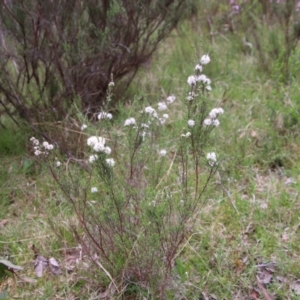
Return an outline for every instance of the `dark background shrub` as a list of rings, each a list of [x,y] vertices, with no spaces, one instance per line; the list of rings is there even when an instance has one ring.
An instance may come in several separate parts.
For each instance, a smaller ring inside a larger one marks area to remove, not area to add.
[[[127,88],[139,68],[148,61],[160,42],[167,37],[185,15],[190,4],[185,0],[101,0],[52,0],[48,1],[34,0],[1,0],[0,17],[0,116],[6,114],[16,123],[20,125],[19,119],[24,120],[34,129],[41,131],[42,124],[60,121],[74,114],[74,107],[85,114],[91,117],[105,105],[107,88],[112,77],[116,85],[122,78],[122,88]]]

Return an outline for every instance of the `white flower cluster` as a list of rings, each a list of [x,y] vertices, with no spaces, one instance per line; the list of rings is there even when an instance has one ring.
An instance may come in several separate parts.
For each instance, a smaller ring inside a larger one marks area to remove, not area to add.
[[[165,149],[163,149],[159,151],[159,155],[162,157],[166,156],[167,152]]]
[[[194,127],[195,125],[195,121],[191,119],[189,121],[188,119],[188,123],[187,121],[189,127]]]
[[[85,130],[87,127],[87,125],[85,124],[83,124],[80,129],[81,129],[81,131]]]
[[[196,93],[192,91],[193,92],[189,92],[188,95],[186,99],[189,101],[193,101],[196,96],[197,98],[198,94],[196,94]]]
[[[148,124],[143,123],[141,126],[142,130],[140,134],[143,138],[147,135],[147,130],[149,126],[153,120],[156,120],[158,125],[163,125],[169,117],[170,116],[166,113],[162,114],[162,116],[159,116],[158,112],[151,106],[147,106],[140,112],[149,116],[150,118],[148,122]],[[158,105],[158,111],[164,111],[168,109],[168,105],[172,104],[176,99],[175,95],[171,95],[166,98],[166,101],[159,102],[157,105]],[[138,129],[137,122],[135,118],[132,117],[125,120],[124,125],[125,127],[130,126],[134,126],[135,129]]]
[[[115,166],[115,162],[113,158],[109,158],[105,160],[107,161],[106,162],[108,166],[113,167]]]
[[[52,144],[50,144],[46,141],[44,141],[40,146],[39,140],[34,137],[31,137],[30,140],[32,142],[34,150],[34,154],[37,156],[42,155],[48,155],[50,151],[54,149],[54,145]]]
[[[211,80],[204,74],[200,74],[203,70],[203,65],[205,65],[209,63],[210,62],[210,58],[208,54],[204,55],[203,55],[200,60],[200,63],[195,66],[196,75],[192,75],[188,77],[187,82],[191,87],[197,85],[197,83],[201,83],[208,91],[211,91],[212,90],[211,85]],[[193,95],[189,95],[187,99],[190,101],[194,99]]]
[[[204,55],[203,55],[200,60],[200,64],[203,65],[205,65],[209,63],[210,62],[210,58],[208,54]]]
[[[97,193],[98,192],[98,188],[96,187],[92,187],[91,189],[91,193]]]
[[[61,166],[61,162],[57,159],[57,156],[55,159],[55,163],[56,167],[60,167]]]
[[[126,119],[124,123],[124,126],[127,126],[136,125],[136,121],[135,118],[131,118],[133,117]]]
[[[218,127],[220,124],[219,120],[217,118],[220,114],[224,114],[224,112],[223,108],[213,108],[209,114],[208,118],[205,119],[203,123],[204,126],[211,126]]]
[[[108,155],[112,152],[111,148],[105,145],[105,138],[97,136],[92,136],[87,139],[87,145],[91,147],[94,151],[99,153],[100,152],[104,153]],[[96,161],[99,158],[97,154],[96,154],[89,156],[89,162],[92,163]],[[115,161],[111,158],[105,160],[108,166],[112,167],[115,165]]]
[[[144,110],[144,112],[154,118],[158,118],[158,115],[155,109],[150,106],[147,106]]]
[[[209,152],[206,157],[209,165],[212,167],[217,165],[218,164],[217,159],[215,152]]]
[[[98,159],[98,155],[91,155],[89,158],[89,162],[92,163]]]
[[[158,105],[158,109],[159,111],[163,111],[168,109],[166,102],[159,102]]]
[[[113,117],[111,113],[104,112],[100,112],[97,117],[99,119],[97,120],[102,120],[106,119],[111,120]]]
[[[172,95],[168,96],[166,100],[167,104],[171,104],[176,100],[176,96],[175,95]]]

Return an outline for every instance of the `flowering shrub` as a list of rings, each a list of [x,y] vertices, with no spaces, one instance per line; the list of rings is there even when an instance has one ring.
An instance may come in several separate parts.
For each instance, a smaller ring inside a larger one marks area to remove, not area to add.
[[[209,55],[203,55],[195,69],[195,73],[188,78],[189,89],[185,101],[185,119],[189,132],[182,128],[182,133],[175,135],[171,141],[165,142],[166,123],[178,120],[172,119],[172,105],[177,98],[173,95],[158,103],[157,109],[151,106],[136,109],[135,104],[132,111],[138,112],[128,116],[118,127],[111,122],[113,116],[103,111],[98,114],[99,124],[97,128],[84,128],[88,132],[97,130],[97,135],[92,135],[87,138],[88,154],[85,159],[90,171],[84,176],[78,174],[78,170],[68,169],[67,175],[61,165],[58,168],[57,159],[52,160],[51,155],[43,156],[48,158],[49,167],[55,179],[74,209],[82,227],[73,230],[83,248],[88,252],[95,265],[101,269],[100,281],[103,286],[114,285],[111,297],[125,293],[129,286],[135,287],[135,293],[152,296],[157,299],[165,299],[167,291],[170,292],[175,259],[182,244],[190,235],[200,210],[208,184],[218,167],[217,155],[213,152],[207,152],[209,136],[212,130],[220,124],[218,117],[225,112],[222,108],[207,109],[212,105],[210,98],[211,80],[202,73],[203,67],[211,61]],[[32,137],[33,146],[37,147],[40,143]],[[41,155],[40,151],[34,154]]]

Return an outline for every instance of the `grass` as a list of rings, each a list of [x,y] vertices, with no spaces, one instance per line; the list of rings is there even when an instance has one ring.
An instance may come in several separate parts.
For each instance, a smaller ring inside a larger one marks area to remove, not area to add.
[[[219,34],[211,44],[204,30],[193,28],[191,24],[185,22],[173,36],[163,43],[149,66],[141,70],[126,95],[128,101],[134,97],[144,97],[155,103],[172,93],[178,97],[172,111],[179,117],[167,127],[166,137],[182,130],[182,105],[179,99],[184,97],[186,90],[186,78],[192,73],[195,60],[198,55],[208,52],[213,62],[207,68],[207,75],[213,79],[213,105],[222,106],[225,111],[219,129],[213,133],[211,145],[222,158],[219,169],[213,181],[195,227],[189,239],[185,241],[177,257],[172,285],[179,286],[177,299],[256,299],[263,298],[264,288],[273,299],[297,299],[299,295],[294,283],[300,278],[300,250],[298,240],[300,222],[299,205],[300,178],[299,174],[300,160],[299,131],[300,89],[296,80],[285,87],[258,69],[256,56],[247,55],[237,50],[240,46],[235,36]],[[99,292],[105,293],[97,283],[98,278],[108,278],[102,273],[91,269],[87,261],[78,259],[86,254],[79,248],[69,226],[77,223],[69,205],[45,169],[37,165],[28,154],[14,151],[15,137],[3,131],[0,136],[1,169],[0,173],[0,257],[6,257],[25,268],[21,273],[35,279],[32,244],[46,257],[55,257],[63,266],[61,275],[55,276],[47,272],[33,284],[21,279],[9,280],[5,283],[10,294],[21,299],[96,299]],[[270,280],[265,279],[263,289],[256,281],[263,271],[270,276]],[[259,267],[266,263],[268,267]]]

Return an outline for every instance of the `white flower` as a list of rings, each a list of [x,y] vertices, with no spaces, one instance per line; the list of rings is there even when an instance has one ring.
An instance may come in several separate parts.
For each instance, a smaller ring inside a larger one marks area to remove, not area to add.
[[[205,84],[209,85],[211,84],[211,80],[204,74],[200,74],[202,75],[197,76],[196,80],[198,81],[196,82],[203,82]]]
[[[158,115],[156,111],[155,110],[152,114],[153,119],[154,118],[158,118]]]
[[[44,141],[43,143],[43,147],[47,150],[51,150],[55,147],[53,145],[48,143],[49,142]]]
[[[204,126],[211,126],[212,124],[212,120],[209,118],[205,119],[203,122]]]
[[[155,118],[158,118],[158,115],[155,109],[150,106],[149,106],[145,108],[144,111],[146,113],[150,115]]]
[[[158,121],[159,121],[158,125],[164,125],[166,121],[166,119],[164,118],[159,118]]]
[[[195,125],[195,121],[190,119],[191,120],[187,120],[189,121],[187,122],[189,127],[193,127]]]
[[[146,112],[144,113],[153,114],[155,111],[155,109],[150,106],[147,106],[144,111]]]
[[[215,152],[209,152],[206,157],[210,166],[215,166],[217,163],[217,158]]]
[[[210,118],[218,118],[216,117],[220,114],[223,114],[224,112],[223,108],[214,108],[214,110],[213,108],[209,114]]]
[[[163,157],[164,156],[168,153],[167,152],[165,149],[161,149],[163,150],[160,150],[159,155]]]
[[[203,55],[200,60],[201,65],[205,65],[209,63],[210,62],[210,58],[208,54],[204,55]]]
[[[167,114],[163,114],[163,118],[166,119],[170,118],[169,117],[169,115]]]
[[[144,140],[147,134],[147,132],[145,131],[141,131],[143,132],[139,132],[141,133],[139,134],[143,139]]]
[[[142,123],[141,126],[143,128],[149,128],[149,125],[148,125],[144,123]]]
[[[97,155],[91,155],[89,158],[89,162],[92,163],[99,158],[98,157]]]
[[[166,102],[169,104],[173,103],[176,99],[176,96],[172,95],[171,95],[167,97]]]
[[[105,148],[105,138],[101,137],[94,136],[87,138],[87,145],[91,147],[97,152],[103,152]]]
[[[100,112],[98,115],[98,120],[105,119],[109,119],[110,121],[113,117],[111,113],[104,112]]]
[[[39,150],[35,150],[34,153],[37,157],[38,156],[43,153]]]
[[[55,163],[56,167],[60,167],[61,166],[61,162],[60,161],[56,161]]]
[[[204,81],[204,83],[208,85],[209,87],[211,84],[211,79],[207,77],[206,78]]]
[[[104,148],[104,152],[108,155],[110,154],[112,150],[111,149],[111,148],[107,146]]]
[[[190,86],[196,85],[196,83],[197,81],[195,76],[193,75],[192,75],[188,77],[187,82]]]
[[[158,110],[161,111],[167,110],[167,106],[165,102],[159,102],[158,105]]]
[[[34,137],[31,137],[30,140],[33,144],[33,145],[38,146],[39,145],[39,141]]]
[[[115,162],[113,158],[108,158],[110,159],[106,159],[106,162],[108,166],[113,167],[115,166]]]
[[[195,66],[195,71],[202,72],[203,68],[202,65],[198,64]]]
[[[93,147],[93,150],[96,152],[105,152],[105,147],[106,149],[105,144],[99,143],[97,145],[96,143]]]
[[[212,125],[216,127],[217,127],[221,124],[220,123],[218,119],[214,119],[212,122]]]
[[[136,120],[133,118],[128,118],[130,119],[126,119],[124,123],[124,127],[125,126],[135,125],[136,124]]]
[[[196,97],[199,95],[193,92],[189,92],[189,93],[186,99],[189,101],[191,101]]]
[[[206,88],[208,91],[211,91],[212,89],[210,85],[207,85]]]
[[[112,80],[108,85],[110,87],[116,86],[115,85],[115,84]]]
[[[98,144],[103,144],[104,146],[105,142],[105,138],[101,137],[93,136],[89,137],[87,140],[87,144],[88,146],[93,147]]]
[[[224,109],[222,108],[217,108],[218,110],[219,115],[220,114],[224,114]]]
[[[87,127],[87,125],[85,124],[83,124],[80,129],[81,129],[81,131],[85,130]]]
[[[96,187],[92,187],[91,189],[91,193],[97,193],[98,192],[98,188]]]

